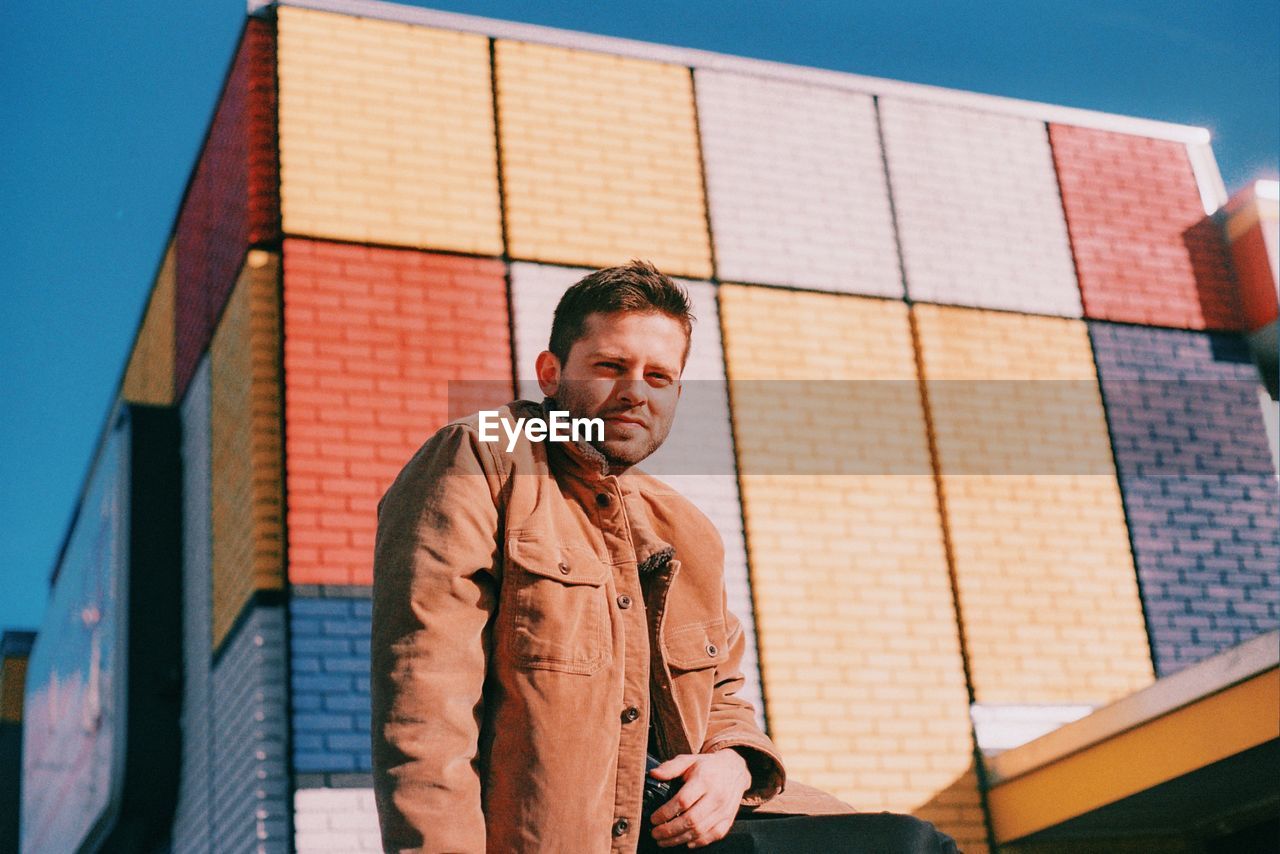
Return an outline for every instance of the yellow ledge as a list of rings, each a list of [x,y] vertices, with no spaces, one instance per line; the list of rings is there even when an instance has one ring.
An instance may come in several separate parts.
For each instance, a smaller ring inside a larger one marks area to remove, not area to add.
[[[1037,766],[996,784],[987,794],[995,836],[1000,843],[1019,839],[1182,776],[1272,740],[1280,739],[1280,668],[1274,665],[1244,680],[1066,754],[1050,758]],[[1069,726],[1087,725],[1088,717]]]

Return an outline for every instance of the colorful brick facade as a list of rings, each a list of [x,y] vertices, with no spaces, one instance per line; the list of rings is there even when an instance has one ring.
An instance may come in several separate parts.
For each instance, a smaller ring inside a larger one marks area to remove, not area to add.
[[[1241,312],[1226,242],[1255,227],[1206,218],[1211,157],[1194,129],[373,3],[341,15],[331,3],[269,3],[249,20],[192,176],[123,377],[123,398],[182,408],[184,476],[184,762],[172,832],[175,851],[379,851],[371,788],[369,692],[370,585],[376,502],[410,456],[450,417],[539,393],[530,381],[560,293],[589,270],[639,257],[682,279],[697,315],[678,421],[668,443],[642,467],[679,488],[715,522],[725,546],[725,587],[748,636],[745,691],[797,780],[826,789],[864,811],[906,811],[935,822],[970,852],[987,851],[996,827],[984,810],[982,721],[1064,721],[1280,624],[1280,507],[1258,407],[1258,378],[1235,334],[1261,317]]]

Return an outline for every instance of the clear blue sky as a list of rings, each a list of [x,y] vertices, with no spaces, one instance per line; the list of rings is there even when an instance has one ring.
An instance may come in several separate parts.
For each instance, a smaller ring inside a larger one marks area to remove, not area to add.
[[[182,0],[142,3],[114,0],[11,0],[0,4],[0,416],[0,628],[37,627],[43,614],[48,578],[142,312],[145,300],[241,27],[245,5],[237,0]],[[1273,1],[998,0],[915,3],[879,0],[745,3],[727,0],[662,0],[633,4],[561,0],[551,3],[494,0],[417,5],[1209,127],[1229,191],[1259,177],[1275,177],[1280,146],[1280,7]]]

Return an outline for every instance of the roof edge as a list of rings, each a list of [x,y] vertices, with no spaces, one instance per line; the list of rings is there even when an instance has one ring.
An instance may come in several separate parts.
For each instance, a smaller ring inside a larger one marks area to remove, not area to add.
[[[271,7],[288,6],[474,33],[489,36],[613,54],[710,70],[717,70],[813,84],[876,96],[900,97],[990,112],[1169,140],[1192,146],[1210,144],[1210,132],[1205,128],[935,86],[694,49],[430,9],[377,0],[247,0],[249,15],[266,14]]]
[[[1152,684],[1099,709],[1085,717],[1061,727],[1037,739],[989,758],[987,762],[991,785],[1003,783],[1218,693],[1264,672],[1280,667],[1280,631],[1273,631],[1255,637]]]

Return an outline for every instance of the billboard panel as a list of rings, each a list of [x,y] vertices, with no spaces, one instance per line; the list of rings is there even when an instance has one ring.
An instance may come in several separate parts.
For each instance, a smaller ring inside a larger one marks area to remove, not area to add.
[[[129,422],[127,411],[121,411],[100,448],[57,566],[50,601],[29,660],[25,705],[21,848],[22,852],[93,851],[109,828],[119,804],[123,748],[121,731],[126,680],[124,642],[127,626],[129,451]]]

